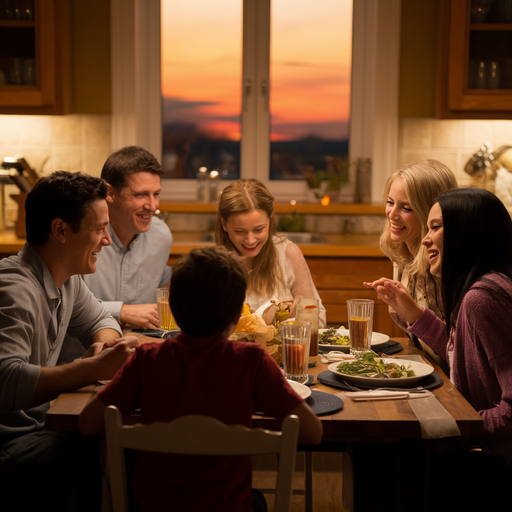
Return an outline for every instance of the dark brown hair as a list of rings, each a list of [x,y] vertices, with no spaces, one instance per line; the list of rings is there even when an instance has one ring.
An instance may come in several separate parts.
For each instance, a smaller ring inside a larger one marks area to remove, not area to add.
[[[169,303],[176,322],[183,332],[190,336],[203,336],[220,334],[234,321],[240,316],[245,297],[247,282],[247,274],[238,255],[222,247],[207,247],[192,250],[188,255],[182,258],[174,265],[170,283]]]
[[[73,232],[78,232],[80,228],[80,223],[85,216],[91,203],[98,200],[105,200],[107,195],[107,185],[102,179],[78,172],[74,173],[63,171],[55,171],[50,175],[40,178],[28,194],[25,204],[27,242],[34,246],[42,245],[47,242],[50,233],[53,220],[60,219],[69,224]]]
[[[151,153],[139,146],[126,146],[110,155],[106,161],[101,172],[101,177],[119,192],[126,184],[126,177],[131,174],[142,172],[147,172],[162,177],[164,173],[162,166]]]

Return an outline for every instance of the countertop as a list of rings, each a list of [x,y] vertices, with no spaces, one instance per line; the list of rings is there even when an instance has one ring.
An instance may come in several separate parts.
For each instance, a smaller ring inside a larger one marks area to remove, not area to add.
[[[379,248],[379,234],[349,234],[345,235],[337,234],[324,234],[325,238],[330,242],[327,244],[298,244],[304,255],[308,257],[376,257],[385,258]],[[171,251],[171,256],[179,256],[189,253],[191,249],[198,247],[210,246],[214,243],[200,241],[201,233],[195,232],[173,232],[174,241]],[[15,254],[20,251],[26,241],[17,237],[14,232],[8,230],[0,233],[0,254],[4,255]]]
[[[327,244],[298,244],[301,249],[304,256],[311,257],[376,257],[385,258],[379,247],[380,234],[349,234],[345,235],[337,234],[324,234],[324,237],[330,242]],[[171,256],[176,256],[187,254],[192,249],[196,247],[212,246],[214,244],[210,242],[200,242],[201,233],[193,232],[188,233],[184,232],[173,232],[174,241],[171,251]]]

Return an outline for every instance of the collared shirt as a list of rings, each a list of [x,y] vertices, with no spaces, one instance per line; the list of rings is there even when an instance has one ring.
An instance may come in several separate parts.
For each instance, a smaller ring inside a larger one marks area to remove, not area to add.
[[[8,433],[27,433],[43,426],[48,404],[29,409],[40,375],[41,367],[55,367],[68,333],[79,340],[86,348],[91,344],[94,334],[103,329],[115,329],[122,335],[119,325],[87,288],[79,276],[71,276],[61,287],[57,288],[45,263],[29,244],[25,244],[20,254],[0,260],[0,435]]]
[[[167,225],[157,217],[153,217],[149,230],[136,236],[127,249],[122,243],[109,224],[108,229],[112,239],[112,245],[103,248],[97,256],[96,273],[83,276],[86,283],[95,296],[102,301],[109,312],[119,321],[122,304],[145,304],[156,303],[156,289],[165,285],[170,281],[171,269],[167,264],[172,244],[172,235]]]

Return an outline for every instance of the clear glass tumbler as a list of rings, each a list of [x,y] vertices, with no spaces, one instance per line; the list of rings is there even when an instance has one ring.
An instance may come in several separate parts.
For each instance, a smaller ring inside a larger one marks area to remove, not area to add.
[[[305,297],[300,299],[299,299],[295,318],[298,321],[305,321],[311,323],[311,338],[309,354],[310,357],[318,356],[318,339],[319,317],[319,300],[315,298],[309,298]]]
[[[290,380],[300,383],[305,383],[308,379],[308,371],[309,349],[311,329],[311,323],[302,321],[288,321],[280,323],[280,328],[282,343],[282,358],[285,377]]]
[[[162,288],[158,288],[156,291],[158,314],[160,324],[160,328],[164,330],[174,330],[179,328],[175,321],[170,308],[169,303],[169,287],[164,287]]]
[[[351,299],[346,301],[347,303],[348,318],[349,323],[350,353],[355,355],[364,353],[371,350],[371,343],[373,323],[374,305],[374,301],[367,299]]]

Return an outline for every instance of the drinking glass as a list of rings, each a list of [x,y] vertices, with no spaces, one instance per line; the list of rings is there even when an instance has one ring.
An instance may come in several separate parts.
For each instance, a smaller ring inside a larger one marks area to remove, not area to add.
[[[308,359],[311,329],[311,323],[303,321],[288,321],[280,323],[280,328],[282,343],[282,358],[285,377],[290,380],[300,383],[305,383],[308,379]]]
[[[296,316],[295,317],[297,321],[311,322],[311,337],[309,355],[310,359],[318,355],[318,338],[319,316],[319,303],[318,299],[305,297],[298,300]]]
[[[371,343],[373,322],[374,304],[374,300],[364,299],[351,299],[347,301],[347,307],[349,323],[350,353],[356,355],[371,351]]]
[[[156,291],[158,314],[160,324],[160,328],[164,330],[171,330],[178,329],[178,326],[175,321],[169,306],[169,287],[164,287],[162,288],[158,288]]]

